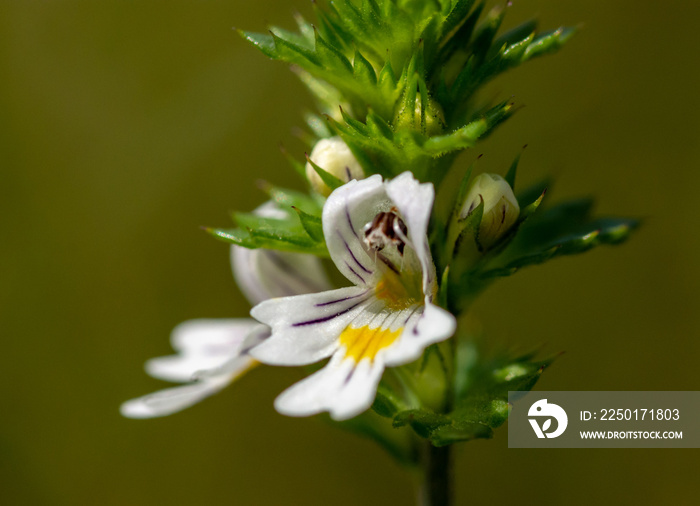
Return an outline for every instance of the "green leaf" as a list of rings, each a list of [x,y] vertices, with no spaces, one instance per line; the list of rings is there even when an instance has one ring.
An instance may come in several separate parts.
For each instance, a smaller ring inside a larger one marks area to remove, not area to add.
[[[259,243],[251,237],[249,233],[240,229],[222,229],[206,227],[202,228],[211,235],[220,240],[228,243],[233,244],[247,248],[254,249],[260,247]]]
[[[432,137],[423,146],[424,150],[434,156],[440,156],[446,153],[463,149],[474,146],[477,140],[485,135],[497,125],[509,116],[513,107],[512,103],[504,102],[490,110],[481,118],[470,123],[450,134]]]
[[[407,409],[405,402],[390,388],[382,383],[380,383],[372,408],[380,416],[387,418],[392,418],[399,412]]]
[[[492,46],[493,50],[498,50],[505,46],[511,46],[529,38],[533,34],[536,32],[538,23],[536,19],[531,19],[502,34],[495,39]]]
[[[411,426],[418,435],[424,438],[430,438],[432,432],[441,426],[449,424],[451,421],[446,415],[438,414],[426,409],[411,409],[398,413],[393,420],[393,426],[396,428],[407,425]]]
[[[320,256],[328,256],[328,252],[324,241],[313,238],[293,215],[283,219],[263,217],[252,213],[234,213],[233,217],[240,228],[228,229],[204,228],[208,233],[225,242],[252,249],[262,248],[285,251],[310,253]]]
[[[454,34],[450,34],[452,22],[448,19],[443,28],[446,32],[446,40],[443,41],[442,46],[436,60],[436,64],[443,64],[449,60],[457,50],[466,50],[479,18],[484,8],[484,4],[482,1],[464,21]]]
[[[443,446],[457,442],[493,437],[493,430],[504,424],[509,414],[508,391],[527,391],[533,388],[543,372],[557,358],[555,356],[540,360],[536,359],[537,352],[527,353],[517,356],[507,353],[500,353],[493,357],[484,356],[480,346],[474,340],[462,338],[458,342],[455,366],[453,410],[448,413],[436,413],[427,409],[407,409],[396,413],[393,420],[394,427],[410,426],[419,436],[429,440],[434,446]]]
[[[549,190],[552,183],[551,179],[545,178],[532,185],[525,190],[516,194],[516,198],[521,209],[529,205],[539,198],[544,193]]]
[[[456,0],[445,20],[442,27],[442,37],[444,38],[448,37],[453,30],[458,26],[463,23],[475,1],[476,0]],[[483,5],[477,7],[476,19],[479,15],[482,8],[483,9]]]
[[[606,244],[618,244],[626,240],[639,224],[638,220],[621,218],[606,218],[590,219],[592,200],[584,199],[562,203],[539,215],[535,215],[521,226],[511,243],[494,258],[490,259],[481,269],[479,276],[483,278],[507,276],[526,266],[542,263],[559,256],[582,253],[592,248]]]
[[[540,56],[558,51],[571,37],[577,29],[569,27],[562,27],[558,29],[538,35],[528,47],[524,55],[524,60],[528,60],[538,56]]]
[[[310,63],[315,65],[319,65],[319,60],[315,53],[312,50],[286,40],[275,33],[270,31],[276,49],[277,57],[291,63],[295,63],[303,67],[308,67]]]
[[[520,214],[518,218],[518,226],[526,220],[535,213],[542,203],[546,194],[546,188],[535,201],[521,208]]]
[[[514,357],[509,354],[500,354],[492,358],[486,358],[477,344],[470,340],[463,340],[459,343],[456,363],[455,392],[454,411],[449,414],[450,424],[443,424],[439,430],[431,434],[434,444],[449,444],[456,441],[492,437],[492,429],[500,427],[506,420],[509,414],[508,391],[527,391],[532,389],[545,369],[555,360],[556,356],[541,360],[534,359],[536,352]]]
[[[278,59],[279,55],[276,49],[273,37],[266,34],[261,34],[239,30],[237,30],[240,36],[247,40],[256,47],[268,57]]]
[[[514,160],[511,165],[504,179],[507,180],[506,181],[513,190],[515,189],[515,185],[517,170],[521,155],[519,154]]]
[[[313,162],[307,155],[307,162],[311,164],[311,165],[315,171],[319,176],[324,183],[332,190],[334,190],[345,184],[345,182],[333,175],[328,172]]]
[[[294,207],[306,213],[318,216],[321,212],[322,208],[322,202],[314,197],[305,194],[298,191],[281,188],[270,184],[266,182],[261,182],[261,188],[280,209],[289,210]]]
[[[479,243],[479,230],[483,216],[484,204],[483,197],[480,202],[464,219],[459,220],[457,227],[457,238],[454,250],[456,255],[458,253],[461,245],[463,243],[470,240],[481,250]]]
[[[317,242],[325,242],[321,218],[307,213],[296,207],[292,207],[297,213],[304,229],[313,240]]]
[[[325,67],[326,70],[332,70],[340,75],[353,73],[353,67],[349,61],[341,51],[328,43],[320,35],[317,30],[315,33],[315,51],[321,64]]]
[[[354,56],[354,61],[353,72],[355,79],[362,83],[369,85],[377,85],[377,76],[371,64],[357,49]]]

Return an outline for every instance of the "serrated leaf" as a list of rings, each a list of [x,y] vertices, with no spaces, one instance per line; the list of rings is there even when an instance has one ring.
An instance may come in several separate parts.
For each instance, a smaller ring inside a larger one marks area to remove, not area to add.
[[[220,229],[208,228],[204,230],[223,241],[252,249],[263,248],[277,250],[309,253],[321,256],[329,256],[324,242],[314,240],[293,216],[283,219],[261,217],[257,214],[247,213],[234,213],[233,217],[240,227],[233,229]]]
[[[521,210],[518,219],[518,226],[519,226],[537,211],[543,202],[546,195],[547,190],[545,189],[535,201],[521,208]]]
[[[464,442],[477,439],[489,439],[493,437],[493,430],[489,427],[485,425],[476,423],[454,423],[441,426],[432,432],[430,439],[431,443],[437,447],[441,447],[460,442]]]
[[[460,245],[466,241],[473,241],[480,250],[479,241],[479,229],[483,216],[484,202],[480,194],[480,203],[463,219],[458,221],[457,230],[457,240],[454,248],[455,254],[458,254]]]
[[[332,70],[341,75],[346,74],[352,75],[353,71],[353,67],[349,61],[341,51],[324,40],[317,30],[315,33],[315,52],[321,65],[327,70]]]
[[[238,34],[251,43],[267,56],[271,58],[278,58],[279,56],[276,49],[273,37],[270,35],[244,31],[242,30],[237,30]]]
[[[531,42],[524,54],[524,59],[529,59],[557,51],[566,43],[575,32],[575,28],[566,27],[562,27],[556,30],[540,34]]]
[[[301,66],[305,68],[308,68],[310,64],[318,66],[320,63],[318,58],[313,51],[302,46],[286,40],[271,31],[271,35],[274,42],[276,53],[276,58],[281,59],[289,63],[293,63]]]
[[[513,107],[512,103],[504,102],[490,110],[482,117],[447,135],[436,136],[429,139],[423,146],[424,150],[434,156],[440,156],[450,152],[459,150],[474,146],[477,140],[485,135],[492,129],[502,121],[509,116]]]
[[[356,50],[353,61],[353,74],[356,80],[367,85],[377,85],[377,76],[371,64],[360,52]]]
[[[463,25],[464,21],[476,0],[457,0],[454,4],[448,15],[447,15],[442,27],[442,37],[443,39],[449,36],[452,31],[458,26]],[[484,7],[481,6],[476,8],[479,10]],[[475,16],[478,17],[479,13]]]
[[[399,411],[405,411],[407,407],[404,401],[400,397],[395,394],[393,390],[380,382],[372,409],[380,416],[387,418],[393,418]]]
[[[247,248],[254,249],[260,247],[259,243],[252,238],[248,232],[240,229],[225,229],[204,227],[205,231],[214,237],[222,241]]]
[[[529,205],[539,198],[542,194],[550,189],[552,182],[550,178],[545,178],[530,186],[523,191],[516,194],[516,198],[521,209]]]
[[[393,93],[397,85],[397,79],[395,75],[390,61],[387,60],[384,66],[380,72],[378,78],[378,85],[386,95]]]
[[[322,204],[315,198],[295,190],[291,190],[275,186],[268,183],[262,183],[262,190],[276,203],[278,207],[284,210],[291,210],[292,207],[295,207],[306,213],[314,215],[321,215]]]
[[[323,182],[325,184],[332,190],[334,190],[345,184],[345,182],[333,175],[328,172],[319,166],[314,162],[307,156],[307,162],[312,166],[315,171],[319,176]]]
[[[521,155],[519,153],[512,163],[507,173],[504,178],[511,188],[515,191],[515,185],[517,170]]]
[[[502,354],[490,359],[483,357],[480,348],[472,341],[464,341],[459,344],[456,363],[455,392],[454,411],[449,414],[454,428],[465,427],[474,431],[474,424],[492,429],[499,427],[505,422],[510,412],[508,397],[508,391],[526,391],[532,389],[545,369],[553,362],[556,357],[540,360],[534,360],[534,352],[515,357]],[[490,432],[485,430],[479,433],[479,437],[490,437]],[[468,433],[462,437],[469,437]]]
[[[471,51],[478,62],[484,59],[488,53],[491,47],[497,33],[505,16],[506,9],[499,5],[497,5],[490,10],[486,15],[484,20],[475,28],[471,45]]]
[[[531,19],[500,35],[494,40],[492,47],[496,50],[504,46],[511,46],[529,38],[533,34],[536,32],[538,24],[536,19]]]
[[[589,219],[592,202],[589,198],[561,204],[550,209],[538,216],[536,215],[521,226],[512,242],[497,256],[489,261],[482,269],[480,277],[485,278],[507,276],[526,266],[542,263],[559,256],[582,253],[602,244],[617,244],[624,241],[638,225],[638,220],[621,218],[605,218]]]
[[[317,242],[325,242],[323,232],[322,221],[320,217],[309,214],[296,207],[292,208],[297,212],[301,223],[304,229],[313,240]]]
[[[393,426],[396,428],[408,425],[419,435],[424,438],[430,438],[432,432],[441,426],[450,424],[451,420],[445,415],[439,414],[426,409],[412,409],[398,413],[393,420]]]
[[[314,49],[314,38],[309,39],[302,34],[292,32],[277,26],[270,26],[269,30],[274,36],[284,40],[294,45],[305,49],[311,53]]]

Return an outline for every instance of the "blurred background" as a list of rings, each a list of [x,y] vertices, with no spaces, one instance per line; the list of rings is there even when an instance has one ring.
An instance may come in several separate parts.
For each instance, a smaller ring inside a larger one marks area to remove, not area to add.
[[[294,154],[303,155],[303,147],[290,133],[311,101],[285,65],[269,62],[235,35],[233,26],[263,31],[268,23],[291,27],[293,9],[310,12],[308,0],[13,1],[0,2],[0,165],[1,183],[0,314],[4,348],[0,379],[0,503],[11,505],[129,505],[412,504],[412,481],[376,446],[315,420],[285,418],[273,412],[273,397],[298,377],[294,370],[259,368],[219,395],[170,418],[141,421],[120,418],[119,403],[165,386],[142,372],[145,359],[171,353],[167,335],[176,324],[189,318],[245,316],[249,308],[230,277],[227,246],[201,233],[199,225],[227,226],[229,210],[250,210],[265,200],[254,184],[261,177],[289,187],[301,187],[276,147],[282,141]],[[581,24],[581,30],[560,54],[534,61],[493,83],[489,90],[499,97],[513,96],[526,107],[462,161],[466,164],[482,152],[481,169],[502,174],[523,144],[528,144],[518,178],[523,185],[551,173],[558,179],[549,199],[596,194],[600,212],[645,217],[645,227],[628,243],[526,270],[488,290],[471,314],[495,345],[527,348],[547,342],[546,352],[566,351],[536,386],[542,390],[698,390],[700,250],[698,191],[699,80],[696,27],[700,4],[692,2],[516,0],[507,21],[508,27],[537,15],[545,28]],[[457,446],[458,504],[506,503],[533,504],[689,504],[696,501],[697,450],[508,450],[505,427],[491,440]]]

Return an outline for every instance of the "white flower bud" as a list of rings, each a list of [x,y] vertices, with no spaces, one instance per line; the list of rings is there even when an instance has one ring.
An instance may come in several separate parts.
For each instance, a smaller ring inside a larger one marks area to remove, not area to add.
[[[474,178],[469,187],[464,203],[460,212],[460,218],[464,219],[483,201],[484,205],[482,218],[479,230],[479,242],[483,248],[488,249],[514,225],[519,216],[520,210],[518,202],[514,195],[513,190],[505,179],[498,175],[485,173]]]
[[[322,139],[315,145],[309,158],[318,166],[337,178],[347,182],[354,179],[364,179],[364,172],[361,166],[354,156],[349,148],[340,137],[331,137],[333,138]],[[328,196],[332,190],[326,185],[310,163],[306,163],[306,175],[313,189],[324,196]]]

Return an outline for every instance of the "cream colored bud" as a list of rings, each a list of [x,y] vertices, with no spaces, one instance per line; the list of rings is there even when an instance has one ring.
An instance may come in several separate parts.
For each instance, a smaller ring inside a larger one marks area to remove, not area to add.
[[[347,182],[354,179],[364,179],[364,172],[361,166],[345,142],[339,136],[320,140],[314,147],[309,158],[318,166],[327,172],[343,181]],[[325,196],[329,196],[332,190],[326,185],[310,163],[306,163],[306,175],[312,187],[319,193]]]
[[[505,179],[498,175],[485,173],[478,176],[471,182],[462,208],[460,212],[460,217],[465,218],[476,209],[483,199],[484,204],[482,218],[479,230],[479,242],[483,248],[488,249],[515,224],[519,216],[520,210],[518,202],[514,195],[513,190]]]

